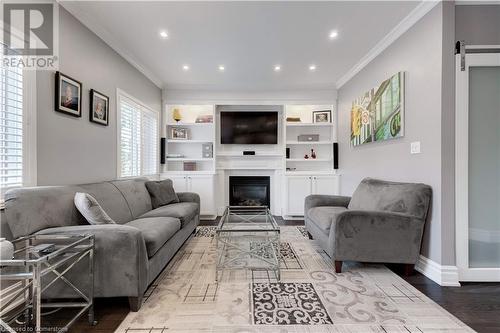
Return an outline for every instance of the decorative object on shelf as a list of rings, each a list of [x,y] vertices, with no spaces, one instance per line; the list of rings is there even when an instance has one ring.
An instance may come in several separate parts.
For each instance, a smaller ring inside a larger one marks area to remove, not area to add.
[[[297,139],[300,142],[314,142],[319,141],[319,135],[317,134],[301,134],[303,135],[299,135]]]
[[[65,113],[75,117],[81,117],[82,84],[82,83],[60,72],[56,72],[55,83],[55,110],[59,112]]]
[[[313,111],[313,123],[331,123],[331,110],[326,110],[324,111]]]
[[[170,153],[165,157],[170,158],[182,158],[185,156],[182,154],[178,154]]]
[[[13,257],[14,251],[14,247],[12,243],[4,238],[0,238],[0,260],[11,260]]]
[[[196,118],[195,122],[198,123],[213,123],[213,115],[200,115]]]
[[[295,171],[298,169],[295,167],[288,167],[287,166],[286,171]]]
[[[290,157],[290,148],[286,148],[286,159],[289,159]]]
[[[286,120],[286,122],[301,122],[301,118],[299,117],[287,117]]]
[[[178,121],[182,120],[182,117],[180,111],[178,108],[174,108],[173,111],[173,118],[176,122],[180,122]]]
[[[309,159],[309,157],[306,153],[304,156],[304,159]]]
[[[351,115],[351,134],[350,139],[352,147],[372,142],[381,141],[396,138],[404,137],[404,109],[405,72],[398,72],[383,82],[378,86],[371,89],[352,102]],[[374,108],[378,105],[383,97],[384,101],[381,108]]]
[[[171,139],[176,140],[176,139],[181,140],[188,140],[189,138],[189,132],[188,128],[174,127],[172,127],[171,130]]]
[[[183,170],[186,171],[196,171],[197,167],[196,162],[184,162],[183,165]]]
[[[311,157],[312,159],[316,159],[316,153],[313,148],[312,150],[311,148]]]
[[[92,122],[97,123],[101,125],[108,126],[109,122],[109,97],[91,88],[90,93],[90,101],[89,120]]]
[[[206,143],[202,144],[202,157],[205,158],[212,158],[213,156],[213,147],[212,143]]]

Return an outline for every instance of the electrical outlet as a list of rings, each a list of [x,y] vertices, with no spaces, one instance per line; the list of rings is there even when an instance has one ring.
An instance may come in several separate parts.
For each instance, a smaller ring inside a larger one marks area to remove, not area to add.
[[[415,142],[412,142],[411,144],[411,148],[410,153],[413,154],[420,154],[421,152],[421,145],[419,141]]]

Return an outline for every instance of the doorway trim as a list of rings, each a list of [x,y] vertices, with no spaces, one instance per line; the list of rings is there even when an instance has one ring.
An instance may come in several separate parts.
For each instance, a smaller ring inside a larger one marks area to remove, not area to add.
[[[495,66],[500,63],[500,53],[491,52],[493,49],[500,49],[498,45],[491,46],[467,46],[461,53],[456,55],[456,104],[455,127],[455,199],[456,233],[456,262],[460,281],[474,281],[493,282],[500,281],[500,268],[469,268],[469,251],[468,247],[469,233],[469,202],[468,198],[469,182],[469,98],[469,67]],[[484,53],[477,53],[478,49],[484,50],[486,48],[490,50]],[[463,59],[466,62],[464,67]]]

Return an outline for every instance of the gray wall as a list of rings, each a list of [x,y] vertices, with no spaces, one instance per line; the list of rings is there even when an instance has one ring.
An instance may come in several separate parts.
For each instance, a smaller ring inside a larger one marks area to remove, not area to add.
[[[38,185],[72,184],[98,181],[115,178],[117,166],[117,144],[116,89],[120,88],[156,110],[161,111],[161,90],[64,9],[61,5],[59,9],[60,15],[59,29],[60,33],[60,71],[83,83],[82,118],[76,118],[54,111],[54,72],[37,72],[37,175]],[[89,122],[89,89],[94,89],[110,97],[110,118],[108,127]]]
[[[500,45],[500,5],[458,5],[455,10],[456,16],[456,21],[455,34],[457,40],[464,40],[466,44],[485,45]]]
[[[441,194],[442,182],[441,139],[442,73],[442,50],[443,46],[442,29],[443,4],[439,4],[353,78],[338,90],[338,114],[340,165],[342,175],[341,180],[341,192],[350,196],[363,177],[373,177],[396,181],[421,182],[431,185],[433,189],[432,217],[426,229],[422,251],[423,255],[439,263],[442,263],[441,234],[441,224],[442,202]],[[352,100],[398,71],[406,71],[405,138],[378,143],[368,144],[354,148],[350,146],[350,110]],[[421,154],[410,155],[410,144],[414,141],[421,141]]]
[[[441,87],[442,97],[441,120],[441,145],[442,149],[441,162],[441,213],[441,238],[442,264],[449,265],[455,265],[455,53],[455,6],[453,1],[444,1],[443,6],[442,41],[442,78]]]

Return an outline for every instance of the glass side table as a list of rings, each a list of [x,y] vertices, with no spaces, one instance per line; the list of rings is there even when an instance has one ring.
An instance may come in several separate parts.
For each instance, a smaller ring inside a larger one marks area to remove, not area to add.
[[[62,308],[70,308],[80,310],[62,327],[50,327],[51,332],[66,332],[71,325],[86,312],[88,312],[89,324],[95,325],[93,306],[94,292],[94,235],[51,235],[47,234],[27,236],[13,241],[15,249],[13,260],[0,260],[0,280],[4,294],[6,281],[10,281],[9,292],[7,296],[2,295],[2,302],[0,302],[0,326],[0,330],[13,331],[19,331],[18,325],[15,330],[11,326],[15,324],[30,328],[26,332],[42,332],[50,328],[42,326],[42,309],[54,310]],[[42,293],[52,286],[57,281],[61,281],[75,292],[78,296],[67,301],[47,302],[42,299]],[[65,276],[76,264],[84,260],[88,259],[88,272],[89,290],[80,290]]]

